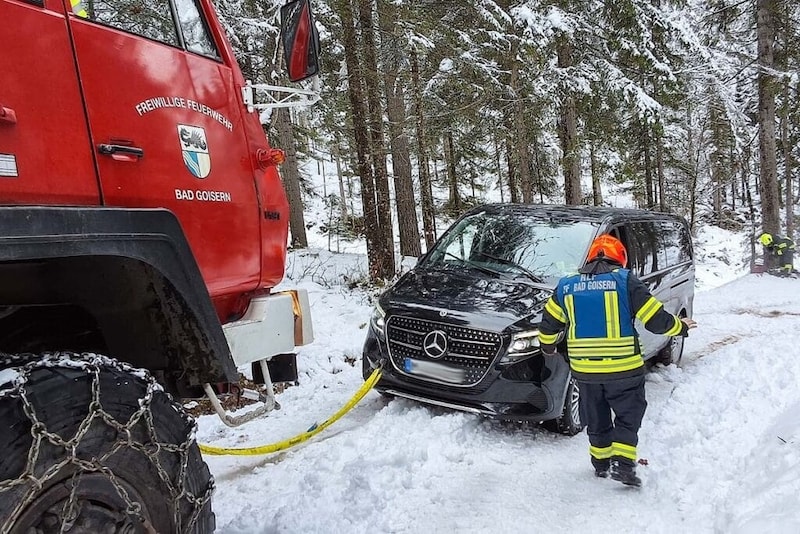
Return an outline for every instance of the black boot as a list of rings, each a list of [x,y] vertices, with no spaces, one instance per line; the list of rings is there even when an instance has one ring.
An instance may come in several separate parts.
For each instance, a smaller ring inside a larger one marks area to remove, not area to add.
[[[610,459],[599,459],[592,457],[591,462],[595,469],[595,476],[601,478],[607,478],[609,474],[610,464]]]
[[[614,457],[611,462],[610,473],[611,478],[626,485],[640,487],[642,482],[640,478],[636,475],[635,468],[635,463],[629,459],[621,457]]]

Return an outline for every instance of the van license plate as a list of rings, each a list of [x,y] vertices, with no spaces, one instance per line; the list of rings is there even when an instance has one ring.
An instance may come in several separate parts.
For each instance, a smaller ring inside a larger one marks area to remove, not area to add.
[[[451,366],[435,362],[405,358],[404,361],[404,369],[407,373],[419,376],[430,378],[444,382],[459,384],[463,383],[465,378],[465,373],[463,369],[455,368]]]

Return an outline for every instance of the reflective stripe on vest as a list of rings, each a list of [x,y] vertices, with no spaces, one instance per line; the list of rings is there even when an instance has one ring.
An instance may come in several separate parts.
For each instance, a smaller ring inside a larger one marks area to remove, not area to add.
[[[73,14],[77,15],[79,17],[84,18],[88,18],[88,13],[82,0],[70,0]]]
[[[636,334],[633,325],[627,287],[628,270],[617,269],[613,272],[594,275],[576,275],[565,279],[557,288],[557,294],[562,298],[564,310],[568,320],[567,345],[571,368],[576,372],[591,374],[614,373],[637,369],[644,364],[641,354],[637,351]],[[649,319],[661,308],[661,303],[652,298],[643,308],[639,315]],[[548,309],[552,315],[555,305]]]

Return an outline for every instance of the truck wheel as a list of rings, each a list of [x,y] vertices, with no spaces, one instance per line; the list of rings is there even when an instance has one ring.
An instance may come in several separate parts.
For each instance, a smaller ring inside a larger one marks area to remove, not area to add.
[[[578,434],[583,430],[584,426],[581,421],[580,414],[580,393],[579,386],[574,377],[570,377],[569,383],[567,387],[567,391],[561,416],[556,419],[543,422],[543,426],[548,430],[553,432],[565,434],[571,436]]]
[[[196,424],[148,373],[102,356],[63,354],[28,357],[28,365],[0,369],[0,532],[23,533],[79,532],[212,533],[216,523],[210,502],[214,482],[194,440]]]

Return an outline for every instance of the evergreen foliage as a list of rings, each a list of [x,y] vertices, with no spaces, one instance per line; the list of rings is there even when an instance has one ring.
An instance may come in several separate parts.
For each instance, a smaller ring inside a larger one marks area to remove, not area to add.
[[[579,202],[614,204],[620,195],[630,195],[639,207],[675,212],[695,223],[701,218],[724,226],[741,225],[746,218],[755,231],[761,227],[760,202],[766,179],[775,179],[780,193],[780,233],[793,233],[794,210],[800,198],[798,101],[800,49],[800,4],[786,0],[457,0],[375,0],[390,5],[393,19],[392,44],[381,49],[383,33],[375,32],[377,69],[392,68],[393,94],[402,94],[406,103],[404,133],[409,137],[417,210],[422,206],[420,186],[425,165],[437,193],[436,208],[453,215],[500,192],[504,201],[562,202],[575,196],[565,196],[566,149],[575,157],[581,182]],[[317,151],[338,155],[348,174],[358,175],[354,128],[370,128],[353,122],[341,22],[337,15],[346,2],[355,14],[365,0],[314,0],[313,6],[322,38],[321,100],[303,114],[301,138],[314,133]],[[247,75],[256,80],[279,80],[276,17],[278,0],[217,0],[225,26]],[[776,142],[774,178],[764,178],[759,143],[765,85],[774,97]],[[773,63],[765,68],[758,51],[759,16],[767,8],[774,26]],[[565,145],[562,127],[573,112],[575,138]],[[419,87],[413,86],[412,61],[418,62]],[[383,147],[373,147],[373,153],[391,154],[388,138]],[[351,184],[357,212],[361,204],[357,184]],[[342,199],[337,205],[348,206],[352,199]],[[343,213],[343,220],[360,215]]]

